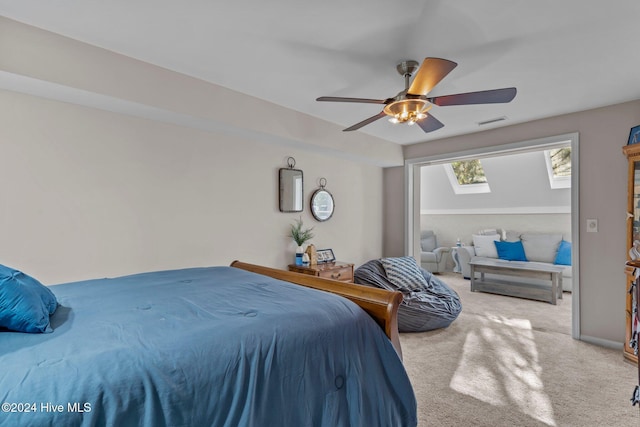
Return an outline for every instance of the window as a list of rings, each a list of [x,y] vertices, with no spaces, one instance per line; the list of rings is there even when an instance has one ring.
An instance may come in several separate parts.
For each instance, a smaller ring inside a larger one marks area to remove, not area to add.
[[[489,193],[490,188],[481,163],[478,158],[473,160],[468,160],[456,161],[444,165],[447,175],[455,193],[458,194],[466,194]]]
[[[550,150],[545,150],[545,158],[550,185],[552,189],[569,188],[571,187],[571,147],[564,147]]]

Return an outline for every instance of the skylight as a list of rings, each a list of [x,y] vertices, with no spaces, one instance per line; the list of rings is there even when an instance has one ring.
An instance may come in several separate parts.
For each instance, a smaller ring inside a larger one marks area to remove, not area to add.
[[[564,147],[550,150],[545,150],[545,158],[550,185],[552,189],[569,188],[571,187],[571,147]]]
[[[444,165],[447,175],[453,189],[456,194],[467,194],[488,193],[491,191],[481,163],[479,159],[465,160],[452,162]]]

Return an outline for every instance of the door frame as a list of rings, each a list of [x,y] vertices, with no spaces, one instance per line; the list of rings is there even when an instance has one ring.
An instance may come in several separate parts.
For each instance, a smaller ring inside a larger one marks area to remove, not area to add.
[[[468,150],[405,160],[404,164],[405,194],[405,256],[414,256],[418,248],[420,227],[420,170],[422,166],[448,163],[452,161],[469,159],[550,149],[565,146],[570,142],[572,171],[571,178],[571,223],[572,257],[572,335],[573,339],[580,339],[580,297],[579,264],[579,144],[579,136],[578,132],[560,135]]]

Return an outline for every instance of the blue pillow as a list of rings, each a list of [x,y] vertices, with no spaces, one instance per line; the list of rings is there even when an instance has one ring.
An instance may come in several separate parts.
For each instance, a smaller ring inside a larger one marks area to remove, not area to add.
[[[498,254],[498,258],[505,260],[514,261],[527,261],[525,253],[524,248],[521,241],[510,242],[502,241],[494,241]]]
[[[554,263],[560,265],[571,265],[571,250],[572,246],[571,242],[566,241],[562,240],[559,246]]]
[[[57,307],[57,299],[51,290],[34,278],[14,269],[0,265],[0,326],[12,331],[34,333],[52,332],[50,325],[49,316],[54,313]]]

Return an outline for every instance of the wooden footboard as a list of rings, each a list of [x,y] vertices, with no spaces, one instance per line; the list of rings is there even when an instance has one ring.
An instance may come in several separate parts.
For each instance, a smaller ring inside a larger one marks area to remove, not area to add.
[[[346,283],[329,279],[293,272],[236,261],[233,261],[230,266],[253,272],[300,285],[336,294],[346,298],[356,303],[364,310],[378,323],[390,340],[401,358],[402,354],[398,331],[397,312],[402,299],[401,293],[361,285]]]

